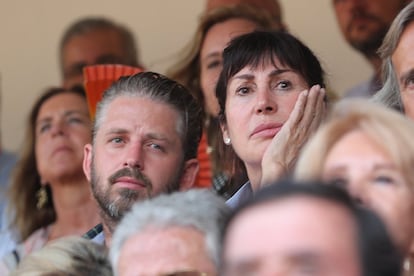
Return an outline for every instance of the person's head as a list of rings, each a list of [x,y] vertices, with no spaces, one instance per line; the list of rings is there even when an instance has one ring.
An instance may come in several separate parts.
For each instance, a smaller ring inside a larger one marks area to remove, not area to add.
[[[202,189],[194,189],[189,191],[159,196],[153,199],[137,203],[123,219],[116,229],[110,251],[110,258],[116,275],[170,275],[174,272],[195,271],[203,272],[207,275],[216,275],[219,263],[220,245],[220,234],[229,210],[222,198],[215,195],[210,191]]]
[[[318,182],[306,182],[302,183],[289,180],[266,187],[257,193],[253,199],[240,207],[231,215],[227,223],[223,234],[222,267],[222,275],[227,276],[238,275],[342,275],[346,276],[395,275],[400,275],[401,267],[401,259],[386,231],[385,227],[378,217],[371,212],[355,204],[345,191],[336,187],[322,184]]]
[[[102,99],[98,104],[93,130],[93,143],[85,146],[84,170],[87,177],[91,182],[93,193],[102,210],[107,225],[114,226],[132,205],[136,201],[157,195],[191,187],[198,169],[198,163],[196,158],[198,145],[201,136],[202,118],[201,109],[198,103],[183,86],[159,74],[151,72],[145,72],[128,77],[124,77],[112,85],[104,94]]]
[[[41,95],[34,104],[30,113],[26,131],[25,142],[11,187],[11,208],[15,218],[14,223],[17,227],[21,238],[24,239],[35,230],[52,222],[55,217],[52,199],[49,195],[49,203],[38,210],[36,206],[36,192],[44,185],[52,190],[56,183],[71,181],[87,182],[82,170],[83,146],[91,141],[91,125],[84,91],[80,88],[75,88],[68,90],[61,88],[51,88]]]
[[[86,17],[78,20],[71,24],[65,31],[60,41],[59,56],[62,79],[62,83],[64,87],[70,87],[83,84],[83,77],[82,70],[84,66],[96,64],[123,64],[133,66],[140,67],[140,64],[137,47],[132,32],[125,27],[114,22],[109,19],[101,17]]]
[[[295,173],[296,177],[302,179],[317,179],[321,178],[329,182],[347,189],[357,202],[374,210],[385,222],[401,253],[406,254],[409,250],[414,238],[414,178],[412,171],[414,164],[414,146],[412,142],[414,135],[414,123],[400,114],[388,108],[363,100],[348,100],[334,106],[332,113],[327,121],[317,132],[305,147],[298,160]]]
[[[41,249],[32,253],[23,259],[15,271],[11,272],[11,276],[24,275],[56,275],[67,276],[74,275],[85,276],[96,275],[109,276],[113,275],[111,266],[107,254],[106,248],[103,246],[83,238],[75,236],[70,236],[53,241]]]
[[[277,28],[271,20],[269,16],[262,11],[253,7],[244,5],[218,7],[208,11],[201,17],[196,31],[192,40],[184,50],[181,60],[175,64],[167,75],[185,85],[202,104],[206,113],[211,116],[216,117],[218,113],[218,104],[215,95],[215,88],[220,71],[222,67],[222,52],[232,38],[239,35],[250,32],[256,29],[270,29]]]
[[[414,2],[412,2],[404,8],[395,19],[389,29],[379,50],[379,54],[383,61],[382,74],[384,84],[382,88],[376,95],[376,100],[383,103],[388,106],[402,111],[411,118],[414,119],[414,97],[412,96],[414,89],[412,83],[414,68],[413,56],[410,49],[414,45],[413,41],[414,33]]]
[[[377,49],[379,48],[386,33],[393,20],[398,13],[409,1],[405,0],[395,0],[391,1],[387,0],[365,0],[361,1],[349,0],[332,0],[333,5],[338,23],[345,39],[351,46],[364,55],[368,57],[377,56]]]
[[[223,68],[217,84],[216,93],[220,107],[220,113],[219,117],[224,139],[231,143],[232,148],[245,165],[249,174],[249,167],[255,167],[259,166],[266,148],[288,118],[300,93],[317,84],[324,87],[324,73],[318,60],[309,48],[292,35],[282,32],[271,32],[257,31],[234,38],[223,52]],[[267,132],[259,131],[267,128]]]
[[[285,30],[286,27],[284,21],[283,22],[282,10],[281,6],[278,0],[207,0],[206,3],[205,11],[209,11],[218,7],[225,6],[244,4],[251,5],[267,12],[270,14],[278,29]]]

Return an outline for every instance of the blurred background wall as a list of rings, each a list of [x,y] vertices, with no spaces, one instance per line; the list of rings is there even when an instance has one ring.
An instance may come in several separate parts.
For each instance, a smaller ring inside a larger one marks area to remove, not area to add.
[[[196,22],[204,6],[204,0],[122,0],[118,1],[102,0],[72,0],[68,1],[50,0],[23,1],[7,0],[0,0],[0,73],[1,105],[1,127],[2,143],[6,149],[17,151],[20,147],[24,138],[24,129],[29,110],[34,100],[46,87],[60,85],[58,61],[58,46],[61,34],[68,25],[80,17],[91,15],[103,15],[125,25],[134,31],[140,48],[141,58],[149,70],[164,72],[174,58],[174,56],[190,38],[195,30]],[[357,83],[368,78],[371,73],[370,67],[361,56],[351,49],[343,39],[337,26],[332,7],[331,0],[280,0],[283,7],[285,20],[291,33],[297,36],[311,48],[321,60],[328,75],[329,84],[338,94]]]

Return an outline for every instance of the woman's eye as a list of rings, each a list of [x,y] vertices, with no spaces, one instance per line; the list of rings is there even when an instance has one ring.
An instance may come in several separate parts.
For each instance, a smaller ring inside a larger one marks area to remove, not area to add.
[[[243,95],[248,94],[250,90],[248,87],[241,87],[236,90],[236,94]]]
[[[207,65],[207,69],[214,69],[221,66],[221,61],[217,60],[215,61],[209,62]]]
[[[344,188],[344,190],[347,186],[348,182],[345,178],[337,177],[335,178],[331,178],[333,179],[328,180],[328,183],[340,188]]]
[[[291,87],[291,83],[288,81],[281,81],[277,83],[277,89],[284,90],[289,89]]]
[[[80,118],[74,117],[72,117],[68,119],[68,122],[71,123],[81,123],[84,121]]]
[[[375,180],[376,183],[381,184],[393,184],[394,182],[394,181],[391,177],[382,175],[383,176],[376,176],[374,180]]]
[[[50,124],[43,124],[45,125],[41,125],[39,129],[39,133],[43,133],[49,130],[51,126]]]

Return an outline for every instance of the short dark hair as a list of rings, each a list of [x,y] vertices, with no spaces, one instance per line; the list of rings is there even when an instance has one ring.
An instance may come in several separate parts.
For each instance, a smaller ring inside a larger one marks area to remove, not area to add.
[[[107,90],[103,94],[102,100],[98,103],[95,120],[93,128],[93,140],[95,141],[96,135],[102,120],[110,103],[117,98],[122,96],[145,97],[172,106],[180,114],[182,135],[182,142],[184,149],[184,160],[186,160],[197,157],[198,146],[201,138],[202,128],[202,109],[198,102],[184,86],[160,74],[153,72],[143,72],[127,77],[122,77]]]
[[[139,56],[137,46],[134,37],[132,33],[129,29],[122,25],[116,23],[107,18],[101,17],[86,17],[78,20],[71,24],[65,31],[61,39],[59,49],[61,68],[63,73],[63,63],[62,65],[63,50],[66,44],[71,38],[75,36],[84,34],[91,31],[100,30],[115,30],[120,36],[122,40],[126,59],[124,63],[131,66],[140,67],[139,62]]]
[[[289,67],[301,75],[305,80],[309,87],[318,84],[325,87],[324,76],[324,72],[319,61],[310,49],[294,36],[285,32],[269,31],[256,31],[234,38],[225,49],[223,53],[223,68],[217,83],[216,92],[220,107],[220,116],[224,119],[227,86],[230,78],[245,67],[249,65],[256,67],[268,61],[276,64],[275,59],[278,59],[281,64]]]
[[[245,202],[232,212],[225,224],[225,229],[222,235],[222,244],[226,237],[226,232],[229,226],[240,214],[253,207],[272,201],[276,201],[292,197],[303,196],[329,201],[345,208],[353,218],[357,229],[358,240],[356,241],[360,257],[361,268],[364,276],[390,276],[401,275],[402,263],[402,258],[388,233],[385,225],[375,213],[357,204],[345,190],[336,186],[316,181],[310,182],[300,182],[290,179],[285,179],[259,190],[251,200]]]

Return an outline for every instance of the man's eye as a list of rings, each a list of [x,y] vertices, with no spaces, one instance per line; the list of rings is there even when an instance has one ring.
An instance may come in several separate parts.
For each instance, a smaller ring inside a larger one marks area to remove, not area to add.
[[[123,142],[123,139],[119,137],[114,137],[116,138],[113,138],[109,141],[116,144],[119,144]]]
[[[156,150],[163,151],[163,147],[158,144],[154,143],[150,143],[149,146],[151,148]]]

